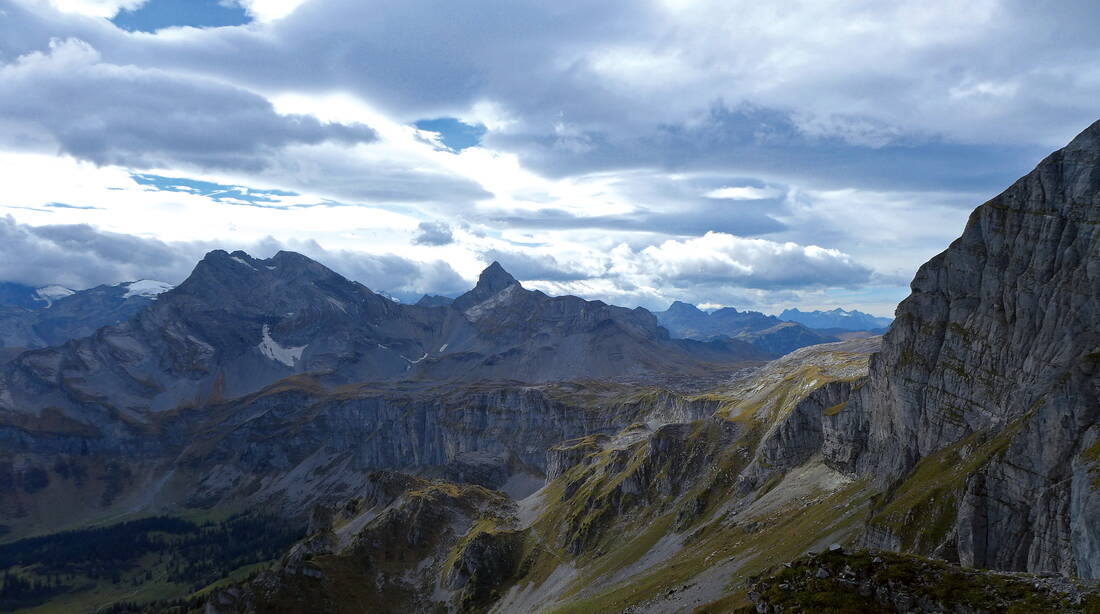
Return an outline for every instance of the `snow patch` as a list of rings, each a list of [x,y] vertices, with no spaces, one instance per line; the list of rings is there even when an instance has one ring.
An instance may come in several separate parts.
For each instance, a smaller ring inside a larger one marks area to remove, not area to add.
[[[75,294],[75,291],[59,285],[48,285],[35,290],[34,300],[47,303],[46,308],[51,307],[53,302],[62,298]]]
[[[122,298],[129,298],[135,296],[140,296],[154,299],[160,294],[172,289],[174,286],[165,282],[153,280],[139,280],[125,284],[126,292]]]
[[[419,358],[415,360],[409,359],[409,358],[402,355],[402,359],[403,358],[411,364],[416,364],[427,358],[428,354],[424,352],[424,355]]]
[[[252,265],[245,260],[239,257],[235,256],[231,256],[231,259],[253,270],[257,270]]]
[[[261,353],[268,358],[281,363],[289,367],[294,367],[296,362],[301,359],[302,352],[308,346],[294,347],[283,347],[270,336],[269,326],[265,324],[263,326],[261,343],[257,346]]]

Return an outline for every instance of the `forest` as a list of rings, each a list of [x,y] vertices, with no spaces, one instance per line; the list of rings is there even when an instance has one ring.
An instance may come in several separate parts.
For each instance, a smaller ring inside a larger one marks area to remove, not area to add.
[[[106,584],[138,588],[149,583],[169,583],[182,586],[193,593],[241,568],[276,558],[291,544],[302,536],[302,527],[271,516],[255,513],[232,515],[224,520],[198,523],[177,517],[161,516],[138,519],[108,526],[71,531],[30,538],[0,545],[0,612],[36,606],[63,594],[85,591]]]

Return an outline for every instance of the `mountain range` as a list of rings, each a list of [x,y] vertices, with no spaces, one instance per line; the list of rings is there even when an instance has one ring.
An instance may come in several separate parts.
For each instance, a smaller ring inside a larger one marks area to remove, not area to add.
[[[870,331],[885,332],[892,322],[891,318],[878,317],[856,310],[847,311],[839,308],[827,311],[818,310],[807,312],[800,311],[797,307],[783,310],[779,317],[782,321],[796,322],[813,329],[819,329],[845,331]]]
[[[779,318],[752,311],[739,311],[734,308],[723,308],[707,313],[690,304],[676,300],[667,311],[654,313],[658,320],[674,337],[702,340],[709,340],[725,338],[740,340],[752,344],[768,354],[779,356],[809,345],[839,341],[837,337],[819,332],[797,323],[781,321]]]
[[[596,433],[565,441],[547,450],[546,486],[518,502],[486,490],[375,473],[361,495],[340,506],[316,508],[310,533],[285,559],[250,582],[219,593],[208,607],[218,612],[292,611],[294,603],[316,603],[321,611],[352,612],[359,603],[379,604],[379,611],[428,611],[433,607],[499,612],[735,612],[826,611],[851,612],[1085,612],[1100,607],[1098,589],[1087,581],[1100,577],[1100,514],[1096,512],[1100,398],[1100,121],[1002,193],[976,209],[958,241],[920,268],[880,348],[874,339],[808,347],[729,381],[696,399],[716,404],[701,417],[666,423],[632,424],[615,433]]]
[[[885,336],[806,346],[770,361],[769,335],[822,335],[798,323],[735,309],[709,314],[682,303],[660,314],[527,290],[498,264],[487,267],[472,290],[450,302],[396,303],[298,254],[283,251],[268,260],[219,250],[207,254],[187,280],[121,322],[58,346],[24,351],[0,370],[0,561],[8,562],[0,604],[65,606],[95,597],[113,613],[421,612],[1092,612],[1100,609],[1100,236],[1100,126],[1098,122],[973,213],[958,239],[919,269]],[[97,547],[103,534],[127,536],[131,549]]]
[[[147,280],[139,280],[112,285],[102,285],[79,291],[55,285],[37,288],[9,282],[0,282],[0,348],[39,348],[62,344],[66,341],[90,335],[100,328],[128,320],[172,286],[163,282]]]

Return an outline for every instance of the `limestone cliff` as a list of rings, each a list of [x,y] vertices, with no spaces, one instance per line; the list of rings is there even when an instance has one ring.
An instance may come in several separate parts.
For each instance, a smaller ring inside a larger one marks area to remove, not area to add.
[[[868,543],[935,554],[970,565],[1011,570],[1052,571],[1100,578],[1100,491],[1096,483],[1100,373],[1100,121],[1003,192],[974,211],[960,239],[920,268],[878,355],[872,359],[868,379],[843,410],[825,418],[824,454],[832,465],[852,474],[871,477],[888,491],[869,531]]]

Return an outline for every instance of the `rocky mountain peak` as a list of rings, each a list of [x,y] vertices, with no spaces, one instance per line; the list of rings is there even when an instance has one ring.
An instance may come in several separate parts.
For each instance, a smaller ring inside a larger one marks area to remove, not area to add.
[[[331,291],[357,292],[352,287],[357,285],[317,262],[299,253],[283,251],[268,259],[257,259],[243,251],[227,252],[223,250],[215,250],[210,252],[198,263],[190,276],[176,288],[176,293],[188,295],[218,304],[228,301],[241,301],[248,303],[270,299],[273,295],[286,296],[313,286],[322,286]]]
[[[519,283],[512,275],[507,272],[499,262],[494,261],[480,274],[478,283],[474,290],[485,290],[494,294],[502,290],[510,285]]]
[[[465,310],[485,301],[502,291],[512,286],[522,287],[516,279],[503,268],[504,267],[495,261],[483,270],[475,287],[470,291],[456,299],[453,304],[458,309]]]

